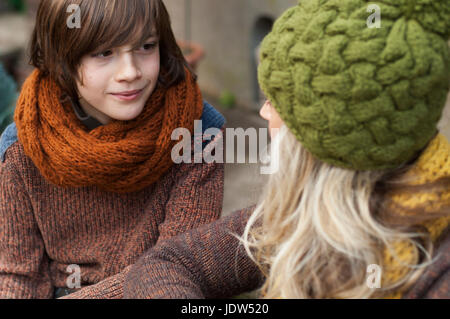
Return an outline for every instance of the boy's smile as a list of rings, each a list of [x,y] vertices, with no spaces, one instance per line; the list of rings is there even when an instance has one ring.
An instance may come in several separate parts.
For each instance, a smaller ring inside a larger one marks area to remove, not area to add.
[[[77,81],[77,88],[80,95],[80,104],[85,112],[105,125],[114,120],[126,121],[135,119],[141,114],[146,103],[157,85],[160,69],[160,55],[157,37],[151,37],[140,48],[133,48],[129,45],[86,56],[81,60],[80,71],[82,83]]]
[[[116,93],[111,93],[111,95],[122,101],[132,101],[139,97],[143,91],[143,89],[139,89],[137,90],[124,92]]]

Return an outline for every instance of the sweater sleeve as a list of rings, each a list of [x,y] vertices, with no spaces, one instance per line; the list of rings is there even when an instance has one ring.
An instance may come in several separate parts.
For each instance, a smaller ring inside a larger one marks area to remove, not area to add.
[[[184,299],[209,298],[226,298],[256,289],[262,285],[263,277],[259,269],[249,256],[236,236],[241,236],[247,221],[253,209],[253,207],[232,214],[215,222],[190,231],[184,234],[162,242],[147,252],[129,271],[124,283],[124,298],[164,298],[171,299],[180,298]]]
[[[201,162],[203,163],[187,163],[179,164],[179,169],[175,170],[174,183],[170,191],[170,195],[166,205],[164,222],[159,225],[159,236],[158,240],[163,240],[216,220],[220,217],[223,203],[224,179],[224,163],[209,163]],[[212,149],[215,147],[222,147],[221,141],[223,141],[223,128],[221,133],[208,145],[208,149]]]
[[[53,287],[49,273],[49,261],[45,251],[45,246],[33,213],[33,209],[22,179],[14,165],[8,161],[0,166],[0,299],[7,299],[18,298],[23,299],[28,298],[36,299],[53,298]]]
[[[424,298],[427,299],[450,299],[450,270],[448,267],[447,270],[443,273],[440,276],[430,287],[428,291],[425,293]]]

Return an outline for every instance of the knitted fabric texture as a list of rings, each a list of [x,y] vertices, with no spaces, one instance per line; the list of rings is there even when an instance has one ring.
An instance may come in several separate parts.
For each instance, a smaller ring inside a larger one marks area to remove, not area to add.
[[[446,100],[450,79],[450,56],[447,42],[450,32],[450,6],[448,0],[382,0],[376,2],[381,11],[381,28],[369,28],[368,21],[372,12],[367,10],[371,2],[364,0],[301,0],[298,5],[286,11],[276,22],[271,33],[264,39],[261,49],[261,61],[258,72],[260,85],[286,124],[300,141],[314,156],[323,161],[340,167],[361,170],[370,170],[394,168],[412,159],[433,137]]]
[[[171,151],[176,142],[171,140],[173,130],[180,127],[187,128],[193,133],[195,120],[199,120],[203,110],[203,101],[199,88],[190,73],[186,70],[186,80],[168,89],[158,87],[149,99],[142,114],[136,119],[129,121],[120,121],[114,120],[109,124],[87,132],[84,126],[76,116],[70,103],[60,103],[61,90],[56,83],[47,77],[42,78],[36,69],[25,82],[17,104],[15,116],[19,140],[24,148],[26,155],[30,157],[43,176],[49,181],[58,186],[67,187],[96,186],[104,190],[120,193],[139,191],[154,183],[172,166]]]
[[[88,286],[81,291],[103,281],[114,284],[98,293],[97,298],[120,298],[123,283],[121,279],[127,268],[156,243],[218,219],[222,210],[223,194],[224,163],[187,163],[175,164],[157,182],[138,192],[119,193],[104,191],[94,186],[71,188],[58,187],[48,182],[40,173],[30,158],[24,154],[23,146],[18,141],[6,150],[5,161],[0,163],[0,299],[18,298],[27,299],[53,298],[54,288],[67,288],[69,277],[75,273],[69,271],[68,265],[80,265],[81,287]],[[218,135],[208,145],[219,147],[223,144],[222,137]],[[196,144],[192,141],[191,148]]]

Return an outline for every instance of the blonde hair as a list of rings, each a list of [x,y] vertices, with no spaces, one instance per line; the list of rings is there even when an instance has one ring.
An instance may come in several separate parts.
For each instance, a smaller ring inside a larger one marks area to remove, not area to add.
[[[343,169],[318,161],[301,145],[284,125],[275,139],[278,164],[278,171],[270,176],[260,201],[250,219],[241,240],[248,254],[259,266],[267,278],[261,292],[264,298],[363,298],[380,297],[396,289],[406,288],[416,281],[429,261],[432,253],[432,244],[422,245],[423,235],[413,231],[409,228],[389,227],[384,224],[377,212],[383,210],[383,194],[378,188],[379,182],[389,182],[399,187],[406,182],[400,178],[407,167],[392,171],[355,171]],[[411,265],[409,274],[402,280],[384,289],[372,289],[366,284],[368,266],[372,264],[383,265],[383,248],[388,247],[397,240],[407,240],[424,257],[421,264]]]

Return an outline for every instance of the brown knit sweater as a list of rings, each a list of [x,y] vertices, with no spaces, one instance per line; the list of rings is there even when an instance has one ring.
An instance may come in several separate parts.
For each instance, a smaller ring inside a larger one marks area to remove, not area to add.
[[[223,164],[186,164],[174,165],[160,181],[139,192],[122,194],[102,191],[94,187],[72,188],[55,187],[43,178],[31,160],[25,154],[20,142],[16,142],[5,152],[5,160],[0,166],[0,298],[53,298],[55,287],[66,287],[68,265],[75,264],[81,267],[81,286],[90,286],[82,289],[74,296],[98,298],[121,298],[123,279],[127,269],[148,249],[158,242],[214,220],[220,216],[223,198]]]

